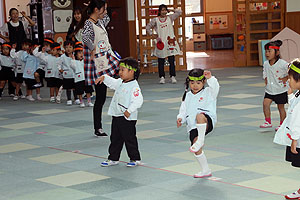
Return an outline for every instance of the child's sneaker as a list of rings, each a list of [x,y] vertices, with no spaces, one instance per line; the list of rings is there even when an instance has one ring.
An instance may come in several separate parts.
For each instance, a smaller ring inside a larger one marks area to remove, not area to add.
[[[35,101],[35,99],[31,96],[27,96],[27,100],[31,101]]]
[[[161,84],[165,84],[165,78],[163,77],[161,77],[159,83]]]
[[[72,100],[68,100],[67,103],[68,106],[71,106],[72,104]]]
[[[211,170],[209,170],[209,171],[204,173],[203,171],[202,173],[202,171],[196,174],[194,174],[194,178],[201,178],[208,177],[212,176]]]
[[[81,104],[80,102],[80,108],[84,108],[85,106],[86,105],[82,102]]]
[[[50,101],[51,103],[55,103],[55,97],[50,97]]]
[[[37,99],[37,100],[41,101],[42,99],[38,94]]]
[[[14,102],[15,101],[19,100],[19,96],[15,95],[13,98]]]
[[[77,98],[74,102],[75,105],[80,105],[80,100],[78,99]]]
[[[285,198],[288,199],[299,199],[300,197],[300,188],[299,190],[291,194],[287,195],[285,195]]]
[[[131,160],[131,161],[127,163],[127,167],[135,167],[141,164],[141,161],[137,161]]]
[[[277,132],[281,125],[280,125],[274,129],[276,130],[275,131]]]
[[[101,164],[102,167],[107,167],[117,165],[119,164],[119,161],[105,160],[107,161],[103,161]]]
[[[271,128],[272,126],[273,125],[268,122],[266,120],[265,123],[261,125],[260,124],[260,128]]]
[[[176,81],[175,76],[171,76],[171,82],[172,84],[176,84],[177,83],[177,79]]]
[[[25,95],[21,95],[21,99],[25,99],[27,97]]]
[[[37,83],[31,87],[38,88],[42,86],[42,84],[40,83]]]
[[[95,106],[94,105],[92,102],[88,102],[88,106],[91,107]]]

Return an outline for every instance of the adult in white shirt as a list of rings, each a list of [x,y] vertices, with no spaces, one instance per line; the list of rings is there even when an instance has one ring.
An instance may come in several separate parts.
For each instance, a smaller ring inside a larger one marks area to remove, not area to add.
[[[20,12],[22,15],[26,20],[26,21],[19,20],[19,11],[15,8],[11,8],[9,12],[10,20],[6,23],[0,28],[0,38],[1,38],[7,42],[14,43],[18,44],[16,49],[17,51],[21,49],[21,45],[23,41],[27,39],[26,33],[27,35],[28,33],[28,26],[34,26],[35,22],[30,19],[26,14],[24,11]]]

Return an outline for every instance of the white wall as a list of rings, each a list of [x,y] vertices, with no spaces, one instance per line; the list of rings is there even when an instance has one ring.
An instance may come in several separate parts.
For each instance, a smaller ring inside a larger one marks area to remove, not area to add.
[[[300,0],[287,0],[287,12],[299,12],[300,10]]]

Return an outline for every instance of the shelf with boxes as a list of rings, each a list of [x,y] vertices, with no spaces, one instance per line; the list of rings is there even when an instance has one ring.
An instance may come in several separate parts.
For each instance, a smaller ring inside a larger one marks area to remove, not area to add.
[[[203,23],[194,23],[193,26],[193,41],[194,51],[201,51],[206,50],[206,39],[205,28],[205,24]]]

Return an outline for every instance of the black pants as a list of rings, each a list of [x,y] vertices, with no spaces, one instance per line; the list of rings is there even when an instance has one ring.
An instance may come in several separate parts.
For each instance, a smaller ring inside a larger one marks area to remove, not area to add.
[[[169,65],[170,63],[169,68],[170,77],[171,76],[176,76],[175,65],[175,56],[169,56],[168,59]],[[165,73],[164,68],[165,58],[158,58],[158,65],[159,73],[159,77],[165,77]]]
[[[136,128],[135,126],[137,121],[135,120],[129,121],[124,118],[126,117],[113,117],[112,121],[111,130],[111,135],[110,137],[111,143],[109,147],[109,155],[108,160],[118,161],[120,157],[120,154],[122,150],[124,143],[127,151],[128,156],[131,160],[138,161],[136,160],[141,160],[140,154],[138,148],[138,144],[136,134]]]
[[[93,109],[94,128],[96,130],[102,128],[102,109],[106,99],[107,89],[106,85],[103,83],[101,84],[95,85],[96,97],[95,103]]]

